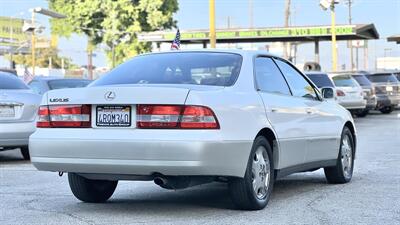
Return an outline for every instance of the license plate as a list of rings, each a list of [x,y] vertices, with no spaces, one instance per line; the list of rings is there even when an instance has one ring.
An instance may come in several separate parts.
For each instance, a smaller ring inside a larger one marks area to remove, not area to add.
[[[131,125],[131,107],[129,106],[97,106],[96,111],[96,126],[101,127],[130,127]]]
[[[5,117],[9,118],[10,117],[15,117],[15,111],[13,106],[0,106],[0,117]]]

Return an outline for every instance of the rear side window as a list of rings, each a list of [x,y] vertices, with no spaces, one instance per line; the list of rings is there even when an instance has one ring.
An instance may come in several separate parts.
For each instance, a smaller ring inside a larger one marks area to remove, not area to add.
[[[353,75],[352,77],[362,86],[371,86],[371,82],[367,79],[365,75]]]
[[[334,87],[333,83],[332,82],[329,78],[328,75],[324,74],[307,74],[307,76],[318,88],[327,87]]]
[[[280,71],[275,64],[271,58],[263,57],[258,57],[255,61],[255,68],[257,87],[262,91],[274,93],[285,94],[290,95],[290,91],[285,80]]]
[[[29,88],[24,82],[14,75],[12,74],[1,72],[0,75],[0,89],[29,89]]]
[[[341,75],[339,76],[334,76],[332,79],[334,82],[336,86],[341,87],[353,87],[358,86],[358,84],[351,76],[347,75]]]
[[[372,82],[383,82],[388,83],[386,82],[391,82],[395,83],[398,82],[397,78],[392,74],[376,74],[372,75],[368,75],[368,79]]]
[[[230,86],[234,84],[239,74],[242,62],[242,58],[239,54],[227,53],[197,52],[173,52],[169,53],[152,54],[135,57],[119,66],[106,75],[91,84],[91,86],[96,86],[120,84],[186,84],[201,85],[224,86]]]
[[[304,78],[302,74],[301,74],[289,64],[281,60],[277,59],[276,62],[286,79],[289,85],[292,92],[293,96],[299,97],[303,97],[313,99],[318,99],[318,98],[314,89],[310,83]]]
[[[86,80],[75,80],[61,79],[59,80],[52,80],[48,81],[49,88],[52,90],[56,89],[73,88],[85,87],[92,81]]]

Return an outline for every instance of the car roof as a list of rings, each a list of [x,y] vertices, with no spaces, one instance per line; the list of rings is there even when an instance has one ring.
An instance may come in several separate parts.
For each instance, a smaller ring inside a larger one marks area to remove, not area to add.
[[[376,72],[372,72],[367,75],[380,75],[384,74],[389,75],[396,73],[395,71],[374,71]]]
[[[328,76],[329,75],[325,72],[319,71],[305,71],[307,72],[303,72],[307,75],[324,75]]]
[[[166,51],[155,52],[140,54],[143,55],[162,54],[172,53],[187,52],[200,52],[219,53],[232,53],[239,54],[243,56],[248,55],[246,56],[257,55],[263,55],[268,56],[282,58],[265,50],[253,50],[233,49],[188,49],[182,50],[181,50],[171,51],[172,50]]]

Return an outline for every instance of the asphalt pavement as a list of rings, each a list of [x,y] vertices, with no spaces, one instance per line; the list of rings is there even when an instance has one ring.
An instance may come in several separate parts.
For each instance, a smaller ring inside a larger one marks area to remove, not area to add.
[[[234,209],[225,184],[214,183],[177,191],[164,190],[151,182],[134,182],[126,181],[120,182],[114,195],[106,204],[91,204],[79,202],[70,192],[66,176],[60,177],[55,173],[37,171],[28,161],[23,161],[19,151],[0,152],[0,225],[35,224],[39,225],[50,224],[71,224],[75,225],[86,224],[203,224],[360,224],[400,224],[400,110],[388,115],[375,113],[364,118],[356,118],[356,125],[358,132],[358,149],[353,179],[350,183],[343,185],[335,185],[327,184],[322,170],[291,175],[276,182],[269,205],[262,211],[242,211]]]

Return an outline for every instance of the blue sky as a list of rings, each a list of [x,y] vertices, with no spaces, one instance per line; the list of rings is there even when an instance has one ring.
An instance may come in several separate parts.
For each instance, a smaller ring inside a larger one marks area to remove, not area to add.
[[[384,49],[392,49],[387,51],[387,56],[400,56],[400,45],[386,42],[386,37],[395,34],[400,34],[400,0],[353,0],[353,24],[359,24],[374,23],[380,35],[380,40],[369,41],[369,68],[373,68],[375,63],[375,57],[382,57],[384,54]],[[178,0],[180,10],[173,16],[177,20],[180,29],[191,29],[208,28],[208,0]],[[249,0],[215,0],[216,4],[216,18],[217,28],[226,28],[228,15],[231,19],[231,26],[244,28],[249,26],[250,22],[249,15]],[[292,0],[292,11],[291,26],[314,25],[330,25],[330,16],[329,12],[321,10],[318,4],[319,0]],[[269,27],[282,26],[284,19],[284,0],[253,0],[253,15],[254,27]],[[47,1],[43,0],[0,0],[1,7],[0,12],[0,16],[14,16],[26,18],[30,18],[29,8],[37,6],[47,7]],[[69,39],[62,38],[59,42],[59,46],[61,54],[72,58],[77,65],[86,64],[87,60],[85,53],[86,45],[86,41],[85,37],[75,36]],[[301,45],[298,50],[298,62],[313,60],[313,43]],[[321,65],[326,68],[330,68],[330,59],[331,53],[330,46],[330,42],[323,42],[320,46]],[[342,0],[336,10],[338,24],[347,24],[348,21],[346,0]],[[349,62],[349,51],[346,47],[346,45],[343,41],[339,46],[338,54],[339,58],[339,65]],[[106,60],[103,51],[100,47],[94,59],[95,65],[100,66],[106,65]],[[37,19],[43,24],[48,27],[48,19],[44,16],[39,15]],[[360,65],[363,66],[362,50],[360,52]],[[8,64],[0,59],[0,67]],[[47,33],[49,33],[49,28],[47,28]]]

